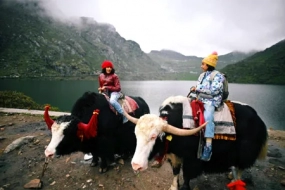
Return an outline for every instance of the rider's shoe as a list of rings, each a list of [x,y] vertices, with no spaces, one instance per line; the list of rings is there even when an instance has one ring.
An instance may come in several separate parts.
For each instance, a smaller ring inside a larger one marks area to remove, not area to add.
[[[206,146],[205,144],[203,152],[201,159],[201,160],[205,161],[209,161],[211,157],[212,153],[212,145]]]

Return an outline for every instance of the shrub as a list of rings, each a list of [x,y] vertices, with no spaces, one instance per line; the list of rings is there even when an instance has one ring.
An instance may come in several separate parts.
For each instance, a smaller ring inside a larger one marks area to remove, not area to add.
[[[20,92],[14,91],[0,91],[0,107],[12,108],[27,109],[31,109],[42,110],[44,109],[44,105],[41,105],[37,103],[30,97]],[[57,111],[59,111],[59,108],[51,106],[50,110]]]

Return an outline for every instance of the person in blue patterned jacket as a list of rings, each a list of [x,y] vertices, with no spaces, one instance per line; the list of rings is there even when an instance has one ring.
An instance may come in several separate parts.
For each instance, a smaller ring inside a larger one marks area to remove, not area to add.
[[[214,130],[215,126],[214,121],[214,113],[215,109],[219,107],[222,103],[223,83],[225,79],[223,75],[215,70],[216,64],[217,66],[218,56],[217,52],[213,52],[213,53],[203,59],[201,66],[203,73],[199,76],[198,81],[196,87],[192,87],[190,90],[196,91],[197,99],[201,101],[204,105],[205,110],[204,111],[204,118],[207,123],[205,130],[206,145],[204,147],[202,155],[200,160],[209,161],[212,154],[212,140],[214,136]],[[211,76],[211,73],[216,74],[213,76]]]

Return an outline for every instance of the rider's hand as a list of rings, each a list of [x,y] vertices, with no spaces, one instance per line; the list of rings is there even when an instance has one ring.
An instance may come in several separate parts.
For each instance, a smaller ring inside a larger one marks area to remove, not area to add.
[[[103,87],[99,87],[98,90],[99,91],[104,91],[106,89],[104,85]]]
[[[196,91],[196,87],[192,87],[191,86],[190,91]]]

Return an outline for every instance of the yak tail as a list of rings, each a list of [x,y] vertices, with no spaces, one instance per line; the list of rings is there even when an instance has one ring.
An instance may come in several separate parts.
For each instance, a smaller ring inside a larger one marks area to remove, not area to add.
[[[267,155],[268,143],[268,138],[267,138],[262,147],[260,151],[259,155],[257,159],[260,160],[264,160],[265,159]]]

